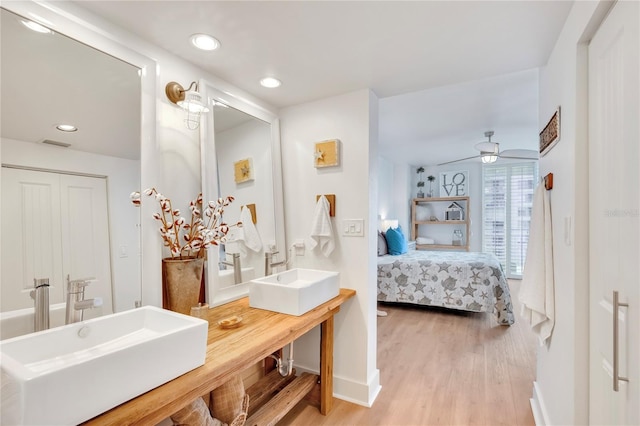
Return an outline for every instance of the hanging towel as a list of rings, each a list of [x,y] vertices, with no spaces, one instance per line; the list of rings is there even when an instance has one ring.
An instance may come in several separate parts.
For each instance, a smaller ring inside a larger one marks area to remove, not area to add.
[[[230,254],[240,254],[241,258],[245,258],[247,254],[247,248],[244,242],[244,230],[240,227],[231,227],[228,232],[226,238],[225,249],[225,253]]]
[[[242,229],[244,233],[244,243],[247,247],[255,252],[259,252],[262,248],[262,243],[257,229],[253,221],[252,215],[250,210],[245,206],[241,207],[240,220],[242,223]]]
[[[258,232],[252,219],[251,211],[243,205],[240,214],[240,222],[242,222],[242,227],[231,227],[227,235],[227,241],[225,245],[225,252],[230,254],[239,253],[243,259],[248,254],[247,248],[252,250],[255,252],[262,250],[262,243]]]
[[[545,189],[543,184],[539,184],[534,194],[533,204],[528,243],[523,276],[518,300],[522,303],[522,316],[538,336],[540,345],[544,345],[545,341],[551,336],[555,320],[553,256],[553,242],[550,200],[549,192]]]
[[[327,198],[323,195],[318,199],[312,221],[312,227],[310,237],[307,241],[308,246],[312,249],[319,244],[321,250],[325,257],[329,257],[335,246],[332,227],[330,219],[330,206]]]

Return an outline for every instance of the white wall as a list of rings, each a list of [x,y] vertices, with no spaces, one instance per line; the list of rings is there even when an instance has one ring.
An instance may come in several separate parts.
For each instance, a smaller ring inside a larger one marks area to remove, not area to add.
[[[306,267],[339,271],[341,287],[356,289],[357,296],[345,304],[336,318],[335,337],[334,393],[338,397],[364,405],[370,405],[379,391],[379,372],[376,366],[376,271],[375,266],[377,233],[377,97],[367,89],[283,109],[280,113],[283,167],[287,245],[297,239],[309,238],[316,194],[336,194],[336,214],[332,221],[335,234],[335,249],[329,257],[325,257],[316,249],[312,251],[307,248],[304,256],[294,257],[294,267]],[[319,335],[317,328],[300,339],[295,351],[296,366],[317,372],[319,366],[318,348]],[[329,139],[340,139],[340,163],[338,167],[316,169],[313,164],[314,143]],[[365,219],[365,237],[345,237],[340,234],[343,219]]]
[[[140,300],[140,280],[141,270],[139,225],[140,221],[140,210],[131,204],[129,194],[138,189],[140,182],[140,162],[131,160],[82,152],[75,150],[2,138],[0,147],[2,162],[6,164],[56,171],[62,171],[107,176],[107,187],[111,264],[113,291],[113,308],[115,312],[135,308],[135,300]],[[121,246],[128,251],[127,257],[120,257]]]
[[[400,164],[379,155],[378,160],[378,208],[377,213],[380,220],[391,219],[397,219],[408,239],[410,226],[410,200],[412,196],[409,190],[410,179],[409,175],[410,171],[410,167],[405,164]]]
[[[539,127],[543,128],[557,107],[561,106],[561,137],[558,143],[539,163],[539,172],[541,177],[552,171],[554,175],[554,188],[551,192],[551,207],[552,211],[555,289],[555,327],[549,344],[537,350],[537,383],[534,390],[534,410],[538,410],[544,424],[588,424],[588,359],[588,307],[589,297],[588,268],[587,105],[587,82],[586,45],[602,17],[607,5],[602,2],[575,2],[546,67],[540,72]],[[570,243],[565,242],[565,220],[573,222]]]

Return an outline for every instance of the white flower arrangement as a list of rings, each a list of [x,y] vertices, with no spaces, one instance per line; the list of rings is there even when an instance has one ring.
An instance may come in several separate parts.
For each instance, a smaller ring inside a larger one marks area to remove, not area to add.
[[[202,211],[203,202],[202,193],[190,202],[191,219],[188,223],[178,209],[173,209],[171,200],[160,193],[154,188],[148,188],[143,193],[148,196],[154,196],[160,206],[160,212],[154,213],[153,218],[161,222],[162,226],[159,230],[165,245],[169,250],[173,259],[185,256],[200,258],[204,256],[205,250],[211,246],[216,246],[220,243],[225,243],[227,234],[231,226],[242,226],[241,222],[231,225],[222,222],[223,209],[235,199],[231,196],[208,202],[206,208]],[[131,202],[138,207],[141,203],[141,193],[136,191],[130,194]]]

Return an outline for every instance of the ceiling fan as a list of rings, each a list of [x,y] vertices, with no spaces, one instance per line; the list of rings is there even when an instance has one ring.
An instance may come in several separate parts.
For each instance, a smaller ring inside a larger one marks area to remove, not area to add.
[[[469,157],[446,162],[437,165],[444,165],[472,159],[476,158],[480,158],[483,163],[487,164],[495,162],[498,158],[515,159],[535,160],[539,158],[538,152],[534,150],[520,149],[511,149],[500,152],[499,143],[491,141],[491,137],[494,135],[494,131],[485,131],[484,136],[488,138],[488,141],[476,143],[475,148],[481,153],[476,155]]]

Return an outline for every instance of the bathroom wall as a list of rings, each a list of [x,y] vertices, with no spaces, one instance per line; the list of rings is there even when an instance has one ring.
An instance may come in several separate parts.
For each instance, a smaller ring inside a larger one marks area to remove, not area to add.
[[[336,214],[332,221],[335,239],[335,250],[326,258],[319,250],[306,248],[303,256],[293,256],[291,267],[303,267],[340,271],[340,287],[355,289],[358,296],[344,304],[336,318],[334,361],[334,392],[337,397],[363,405],[370,405],[379,391],[379,371],[376,364],[376,278],[375,267],[378,205],[377,194],[378,169],[377,140],[377,98],[370,90],[362,90],[286,108],[280,110],[287,245],[291,246],[295,240],[309,238],[316,194],[336,194]],[[319,328],[299,339],[295,349],[296,366],[300,369],[319,371]],[[314,143],[328,139],[340,139],[340,165],[336,167],[314,168]],[[342,235],[344,219],[364,219],[365,237],[349,237]]]

